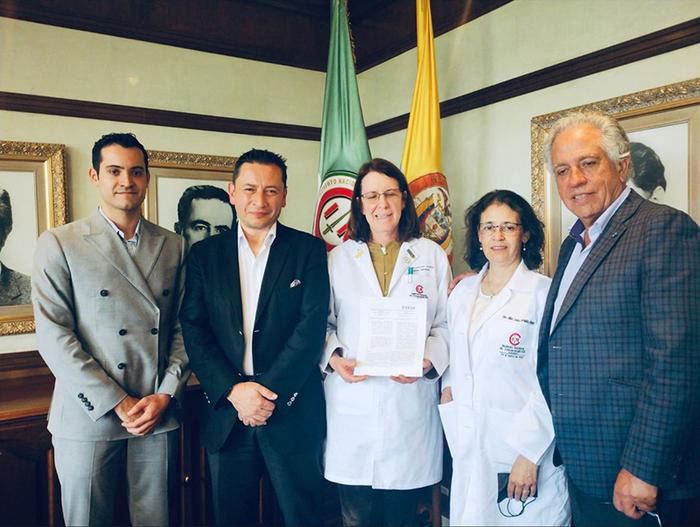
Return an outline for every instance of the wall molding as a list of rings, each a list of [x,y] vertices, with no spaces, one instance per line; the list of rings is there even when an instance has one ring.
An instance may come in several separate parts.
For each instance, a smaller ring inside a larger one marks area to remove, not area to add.
[[[0,109],[2,110],[103,120],[160,126],[261,136],[320,141],[321,129],[317,127],[260,121],[227,117],[130,106],[88,101],[0,91]]]
[[[573,80],[700,43],[700,17],[670,27],[563,62],[444,101],[440,105],[441,118],[447,117],[489,105]],[[407,128],[409,115],[407,113],[367,126],[368,138],[374,138]]]

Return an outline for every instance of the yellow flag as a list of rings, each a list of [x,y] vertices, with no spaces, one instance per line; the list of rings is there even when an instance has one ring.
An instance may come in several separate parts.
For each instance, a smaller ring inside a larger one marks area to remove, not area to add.
[[[407,177],[416,208],[423,236],[431,239],[443,247],[451,261],[452,257],[452,218],[447,181],[442,172],[441,147],[440,114],[430,2],[429,0],[416,0],[417,30],[417,72],[407,133],[402,158],[402,170]]]

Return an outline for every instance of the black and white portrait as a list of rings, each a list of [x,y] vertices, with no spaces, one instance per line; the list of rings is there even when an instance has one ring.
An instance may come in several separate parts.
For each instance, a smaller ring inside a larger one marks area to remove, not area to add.
[[[174,225],[174,230],[185,238],[188,250],[195,243],[209,237],[229,231],[234,227],[236,219],[235,208],[230,204],[228,192],[220,188],[210,185],[195,185],[186,188],[178,200],[177,211],[177,220]]]
[[[676,123],[668,125],[632,131],[628,131],[633,169],[627,183],[645,198],[688,212],[689,180],[689,134],[688,123]]]
[[[628,178],[628,185],[646,199],[661,203],[664,203],[665,194],[667,187],[667,181],[665,175],[665,168],[663,163],[657,153],[651,148],[640,142],[630,142],[631,165],[630,174]]]
[[[36,238],[36,218],[33,185],[16,185],[17,180],[32,183],[30,178],[21,178],[13,177],[13,173],[2,171],[0,175],[0,306],[10,306],[30,304],[31,286],[30,282],[31,262],[31,250],[26,250],[28,243],[31,248]],[[7,190],[12,179],[12,194]]]
[[[185,238],[187,251],[195,243],[209,237],[229,231],[236,226],[236,211],[230,203],[228,188],[236,158],[228,157],[160,151],[149,151],[151,179],[145,207],[145,217],[162,227],[180,234]]]

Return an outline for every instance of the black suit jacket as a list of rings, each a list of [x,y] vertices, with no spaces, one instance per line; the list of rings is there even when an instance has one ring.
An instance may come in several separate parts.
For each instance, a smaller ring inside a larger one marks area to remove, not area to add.
[[[610,220],[572,282],[550,334],[554,304],[564,272],[576,243],[571,236],[564,241],[546,305],[539,338],[538,376],[552,412],[558,448],[570,478],[579,489],[596,498],[610,500],[618,471],[623,467],[641,479],[660,488],[660,497],[679,499],[700,495],[700,292],[700,229],[685,213],[641,199],[633,190]]]
[[[319,447],[325,435],[325,411],[321,376],[318,364],[324,342],[329,302],[329,286],[325,246],[322,241],[307,234],[278,224],[276,236],[271,246],[259,297],[253,337],[253,359],[256,381],[277,394],[276,407],[267,425],[258,429],[276,450],[283,452],[293,452]],[[237,233],[235,229],[230,232],[207,239],[193,246],[187,260],[186,285],[180,316],[185,344],[193,369],[206,395],[207,405],[202,425],[202,440],[208,450],[214,452],[221,448],[235,426],[242,426],[233,407],[225,398],[235,383],[246,381],[242,366],[245,347],[243,329],[239,271]]]

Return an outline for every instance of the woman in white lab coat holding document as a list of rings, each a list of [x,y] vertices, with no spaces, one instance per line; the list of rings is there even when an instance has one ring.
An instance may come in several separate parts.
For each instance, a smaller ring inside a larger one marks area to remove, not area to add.
[[[413,525],[417,524],[416,507],[423,488],[440,481],[442,474],[442,434],[438,412],[438,379],[448,364],[446,313],[447,288],[451,276],[447,256],[436,243],[420,237],[418,219],[405,177],[396,166],[382,159],[374,159],[360,168],[353,192],[349,235],[350,239],[334,249],[329,256],[331,299],[326,347],[320,366],[327,374],[324,382],[327,407],[327,437],[325,455],[325,478],[338,483],[344,526]]]
[[[450,365],[444,377],[440,411],[453,461],[449,519],[452,525],[569,525],[571,519],[564,466],[553,466],[554,432],[551,415],[536,376],[538,332],[551,279],[532,271],[542,263],[543,227],[529,204],[520,196],[510,191],[498,190],[486,194],[466,212],[466,260],[472,269],[481,269],[479,274],[463,279],[451,293],[448,303],[448,323],[450,331]]]

